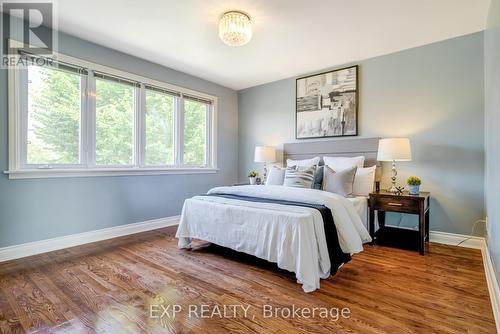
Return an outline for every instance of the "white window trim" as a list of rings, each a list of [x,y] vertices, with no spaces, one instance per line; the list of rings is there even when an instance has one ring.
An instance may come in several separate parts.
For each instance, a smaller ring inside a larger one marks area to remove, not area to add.
[[[90,105],[95,102],[95,97],[91,97],[81,106],[86,112],[86,117],[82,117],[82,131],[86,131],[87,141],[81,143],[81,164],[68,166],[50,166],[50,168],[30,168],[30,165],[24,165],[21,159],[24,147],[22,111],[20,91],[20,70],[13,68],[8,68],[9,124],[9,170],[3,172],[12,179],[74,177],[113,176],[144,175],[216,173],[219,169],[217,167],[217,121],[218,97],[179,86],[170,84],[102,65],[54,52],[54,59],[89,69],[88,79],[81,95],[87,95],[87,91],[96,91],[91,86],[94,81],[90,79],[94,71],[98,71],[140,82],[142,86],[146,84],[177,92],[182,95],[186,94],[195,96],[212,101],[211,107],[207,114],[207,134],[206,145],[207,149],[206,164],[202,166],[186,166],[181,164],[182,160],[183,146],[182,99],[180,99],[175,112],[175,117],[181,117],[180,121],[174,121],[174,143],[177,147],[174,166],[148,166],[144,164],[145,145],[144,110],[144,97],[140,94],[141,90],[136,95],[136,104],[142,108],[136,108],[136,124],[134,136],[134,166],[96,166],[95,161],[95,108]]]

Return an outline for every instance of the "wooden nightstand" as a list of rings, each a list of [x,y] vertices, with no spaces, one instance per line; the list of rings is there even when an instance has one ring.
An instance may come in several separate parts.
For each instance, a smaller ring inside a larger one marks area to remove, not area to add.
[[[387,234],[388,230],[401,230],[401,228],[390,226],[385,226],[385,211],[411,214],[415,214],[419,216],[418,230],[406,230],[406,233],[413,233],[418,239],[418,248],[420,255],[424,255],[425,251],[425,244],[429,239],[429,217],[430,193],[421,191],[419,195],[410,195],[405,191],[402,195],[398,195],[385,191],[381,191],[369,194],[369,231],[372,238],[374,241],[379,234]],[[377,214],[379,229],[375,234],[375,210],[377,210]]]

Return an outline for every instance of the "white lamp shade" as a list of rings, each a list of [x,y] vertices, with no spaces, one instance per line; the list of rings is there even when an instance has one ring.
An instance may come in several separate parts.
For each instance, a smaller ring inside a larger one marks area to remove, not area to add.
[[[407,138],[387,138],[383,139],[379,139],[379,143],[377,159],[379,161],[411,161],[412,158],[410,140]]]
[[[275,148],[266,146],[259,146],[255,147],[255,152],[254,161],[257,162],[275,162],[276,160],[276,152]]]

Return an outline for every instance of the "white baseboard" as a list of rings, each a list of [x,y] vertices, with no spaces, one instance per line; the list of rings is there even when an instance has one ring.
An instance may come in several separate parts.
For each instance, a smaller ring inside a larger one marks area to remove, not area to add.
[[[0,262],[21,258],[34,255],[62,249],[80,245],[109,239],[133,234],[176,225],[179,223],[179,216],[172,216],[163,218],[113,227],[59,237],[32,242],[23,244],[0,248]]]
[[[493,313],[495,317],[497,333],[500,333],[500,290],[494,267],[493,262],[488,249],[486,242],[485,241],[481,250],[483,259],[485,273],[487,281],[488,289],[491,301]]]
[[[456,234],[444,232],[436,231],[430,231],[429,236],[429,241],[432,242],[463,247],[470,248],[478,249],[482,249],[485,244],[485,238],[466,235]]]

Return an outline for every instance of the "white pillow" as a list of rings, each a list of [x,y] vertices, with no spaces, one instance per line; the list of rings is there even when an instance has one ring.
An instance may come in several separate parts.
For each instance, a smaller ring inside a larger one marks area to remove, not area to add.
[[[265,185],[283,185],[285,177],[285,173],[286,169],[275,166],[272,166],[268,173]]]
[[[337,172],[325,165],[324,169],[323,186],[322,190],[325,191],[338,194],[347,197],[351,197],[353,193],[353,185],[357,167],[353,166],[347,169]]]
[[[328,166],[332,169],[337,172],[351,167],[355,166],[359,168],[363,168],[364,166],[365,157],[363,156],[351,157],[330,157],[324,156],[323,158],[324,164]]]
[[[354,179],[353,188],[353,195],[358,196],[368,196],[371,191],[372,193],[374,186],[376,170],[376,165],[371,167],[363,168],[358,168]]]
[[[301,160],[297,160],[287,159],[286,164],[287,162],[287,167],[297,166],[300,167],[305,167],[318,166],[320,161],[320,157],[313,157],[315,158]]]

